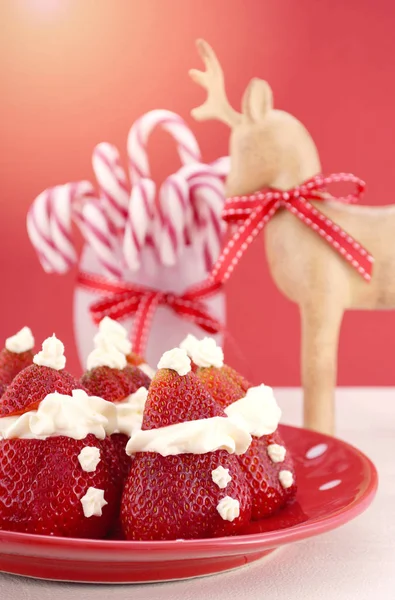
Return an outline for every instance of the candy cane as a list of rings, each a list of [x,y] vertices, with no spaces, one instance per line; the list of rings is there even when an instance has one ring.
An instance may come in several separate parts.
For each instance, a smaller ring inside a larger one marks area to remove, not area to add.
[[[111,144],[104,142],[97,145],[93,151],[92,160],[93,167],[98,184],[109,221],[113,225],[115,229],[124,229],[127,217],[130,192],[130,188],[125,171],[121,165],[120,160],[120,156],[117,148]]]
[[[129,167],[132,184],[142,177],[147,178],[151,177],[147,153],[147,143],[149,136],[155,127],[160,126],[171,134],[177,143],[177,147],[181,162],[185,164],[192,162],[200,162],[201,158],[200,150],[195,137],[183,119],[177,114],[167,110],[153,110],[140,117],[134,124],[130,130],[127,143],[127,147],[129,160]]]
[[[140,180],[133,186],[130,199],[123,244],[123,251],[126,264],[132,270],[137,270],[140,266],[140,255],[143,247],[147,240],[148,233],[152,233],[152,224],[154,220],[156,187],[154,182],[150,179],[145,178]]]
[[[105,273],[111,277],[122,279],[122,269],[120,266],[120,261],[117,255],[117,241],[116,237],[111,231],[108,220],[105,215],[103,209],[97,201],[92,200],[85,203],[81,210],[80,226],[83,236],[93,249]]]
[[[72,224],[73,206],[83,201],[84,198],[91,198],[94,192],[92,185],[87,181],[76,182],[50,188],[38,195],[27,213],[27,228],[29,237],[38,255],[41,264],[46,272],[66,273],[77,260],[72,238]]]
[[[160,214],[162,230],[162,235],[158,232],[160,239],[160,251],[163,264],[167,266],[173,266],[181,254],[185,243],[185,230],[190,221],[189,187],[187,181],[180,173],[176,173],[169,176],[161,186],[159,194]]]

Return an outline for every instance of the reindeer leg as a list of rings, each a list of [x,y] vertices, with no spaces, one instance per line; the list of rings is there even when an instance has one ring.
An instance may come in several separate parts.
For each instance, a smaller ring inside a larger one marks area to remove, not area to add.
[[[326,303],[322,301],[313,305],[309,303],[301,306],[302,337],[301,356],[301,373],[304,392],[304,427],[328,434],[334,434],[335,426],[335,409],[334,398],[337,374],[337,356],[339,335],[344,309],[338,298],[332,297],[332,302]]]

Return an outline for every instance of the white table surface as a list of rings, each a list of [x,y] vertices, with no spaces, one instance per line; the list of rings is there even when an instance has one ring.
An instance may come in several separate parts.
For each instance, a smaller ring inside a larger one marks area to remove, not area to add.
[[[114,600],[225,600],[231,599],[250,600],[395,600],[395,389],[373,388],[355,389],[347,388],[337,390],[338,435],[361,449],[372,459],[378,468],[380,480],[378,494],[372,506],[362,515],[347,525],[326,534],[280,549],[267,558],[234,571],[214,576],[171,583],[124,586],[105,586],[58,583],[34,580],[0,573],[0,600],[98,600],[110,598]],[[283,411],[283,422],[297,425],[301,424],[301,391],[296,389],[279,389],[276,394]]]

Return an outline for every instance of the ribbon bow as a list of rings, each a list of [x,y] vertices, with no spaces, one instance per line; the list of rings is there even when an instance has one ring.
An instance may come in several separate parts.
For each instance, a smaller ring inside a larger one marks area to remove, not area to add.
[[[321,194],[329,183],[350,182],[356,186],[356,192],[345,197],[329,198],[346,203],[352,203],[358,201],[365,188],[365,183],[351,174],[341,173],[327,176],[317,175],[299,186],[287,191],[270,189],[249,195],[232,197],[227,199],[223,213],[223,218],[230,223],[243,223],[226,245],[214,267],[210,276],[211,283],[217,282],[226,283],[245,251],[259,233],[280,208],[284,208],[288,210],[319,235],[337,251],[365,280],[370,281],[372,272],[373,256],[354,239],[315,207],[310,201],[325,201],[325,196]]]
[[[201,289],[190,289],[179,295],[117,280],[111,280],[99,275],[81,272],[78,276],[77,280],[80,285],[91,291],[105,295],[89,307],[93,322],[98,323],[106,316],[119,320],[131,315],[135,315],[132,338],[133,352],[144,356],[148,336],[155,311],[158,306],[166,306],[181,317],[189,320],[198,325],[205,331],[211,334],[218,333],[222,328],[221,323],[210,315],[207,308],[202,300],[216,293],[220,287],[220,284],[214,283]]]

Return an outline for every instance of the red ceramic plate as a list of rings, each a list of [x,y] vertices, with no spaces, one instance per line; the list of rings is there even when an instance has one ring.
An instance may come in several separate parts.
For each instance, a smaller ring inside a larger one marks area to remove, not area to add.
[[[103,540],[69,539],[0,531],[0,570],[15,574],[47,579],[80,582],[114,583],[167,581],[211,574],[234,568],[259,559],[280,546],[328,531],[354,518],[367,508],[374,496],[377,486],[377,473],[371,461],[359,451],[343,441],[310,431],[283,425],[281,429],[284,438],[295,459],[298,479],[298,490],[297,501],[274,517],[251,524],[247,534],[225,538],[153,542],[132,542]]]

